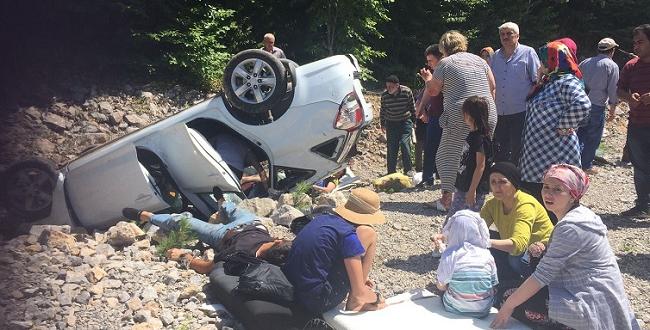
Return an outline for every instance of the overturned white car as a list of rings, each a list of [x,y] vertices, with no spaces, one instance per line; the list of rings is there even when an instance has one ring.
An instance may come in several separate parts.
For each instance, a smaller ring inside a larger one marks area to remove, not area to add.
[[[268,174],[268,187],[280,191],[290,190],[299,181],[314,182],[342,168],[349,157],[362,128],[372,120],[372,111],[364,99],[359,78],[359,65],[352,55],[338,55],[300,66],[290,61],[281,61],[262,50],[246,50],[234,56],[224,71],[224,93],[156,123],[89,151],[57,170],[46,162],[29,160],[13,164],[2,175],[2,202],[11,214],[32,223],[73,224],[91,228],[105,228],[122,219],[121,208],[134,207],[156,212],[171,208],[176,211],[187,210],[204,219],[216,210],[217,205],[212,195],[213,187],[218,187],[227,195],[243,197],[239,177],[214,147],[214,140],[219,134],[228,133],[255,154],[259,160],[263,160]]]

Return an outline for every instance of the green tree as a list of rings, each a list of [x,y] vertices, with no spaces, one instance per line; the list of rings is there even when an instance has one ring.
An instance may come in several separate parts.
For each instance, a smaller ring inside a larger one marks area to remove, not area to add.
[[[374,59],[384,57],[386,53],[373,47],[375,40],[384,38],[377,28],[378,24],[389,20],[387,13],[386,5],[394,0],[317,0],[312,2],[307,11],[312,19],[311,31],[315,33],[312,48],[315,54],[323,56],[329,56],[342,53],[352,53],[366,70],[362,71],[362,79],[372,79],[372,72],[367,67]]]

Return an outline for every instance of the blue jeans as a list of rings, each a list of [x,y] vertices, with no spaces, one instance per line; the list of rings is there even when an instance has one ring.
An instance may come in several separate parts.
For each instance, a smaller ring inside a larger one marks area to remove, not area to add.
[[[426,138],[424,146],[423,166],[422,181],[432,184],[434,179],[433,174],[437,172],[435,160],[436,155],[441,138],[442,132],[439,122],[440,117],[431,117],[427,123],[426,132]]]
[[[394,173],[396,172],[397,158],[399,150],[401,148],[401,153],[404,172],[406,173],[412,169],[412,165],[410,155],[410,143],[412,128],[412,123],[410,119],[399,122],[393,122],[387,121],[385,125],[387,141],[387,168],[388,174]]]
[[[577,134],[579,140],[581,151],[581,164],[583,169],[590,169],[598,148],[601,141],[605,123],[605,106],[601,106],[592,104],[587,124],[579,128]]]
[[[196,234],[199,240],[214,248],[217,246],[228,230],[232,229],[239,226],[252,223],[256,220],[256,216],[249,212],[237,209],[233,202],[224,202],[220,211],[220,218],[223,214],[223,223],[213,224],[194,218],[189,212],[184,212],[180,214],[156,214],[151,218],[150,222],[155,225],[166,231],[177,230],[180,226],[180,222],[183,218],[187,219],[191,231]],[[224,213],[229,213],[231,216],[225,216]]]
[[[646,127],[628,127],[627,143],[634,170],[634,182],[637,195],[636,205],[641,208],[647,210],[650,205],[650,128]]]

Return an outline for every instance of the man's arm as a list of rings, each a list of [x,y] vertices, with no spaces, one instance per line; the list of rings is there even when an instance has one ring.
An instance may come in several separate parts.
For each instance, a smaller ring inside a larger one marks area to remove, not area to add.
[[[360,256],[344,258],[344,264],[349,280],[351,289],[346,306],[346,310],[356,311],[369,310],[376,310],[385,307],[383,300],[370,288],[365,285],[365,281],[363,275],[362,261]],[[379,299],[379,304],[373,304],[378,301]]]

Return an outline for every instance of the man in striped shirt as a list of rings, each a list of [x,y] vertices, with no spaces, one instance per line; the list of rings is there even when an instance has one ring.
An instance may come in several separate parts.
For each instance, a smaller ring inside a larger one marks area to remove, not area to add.
[[[381,96],[380,122],[382,131],[386,136],[387,144],[387,166],[388,174],[395,173],[399,149],[401,149],[404,174],[412,171],[412,165],[410,157],[410,140],[413,124],[415,120],[415,104],[412,91],[407,87],[399,84],[399,79],[394,75],[390,75],[385,79],[386,89]]]

